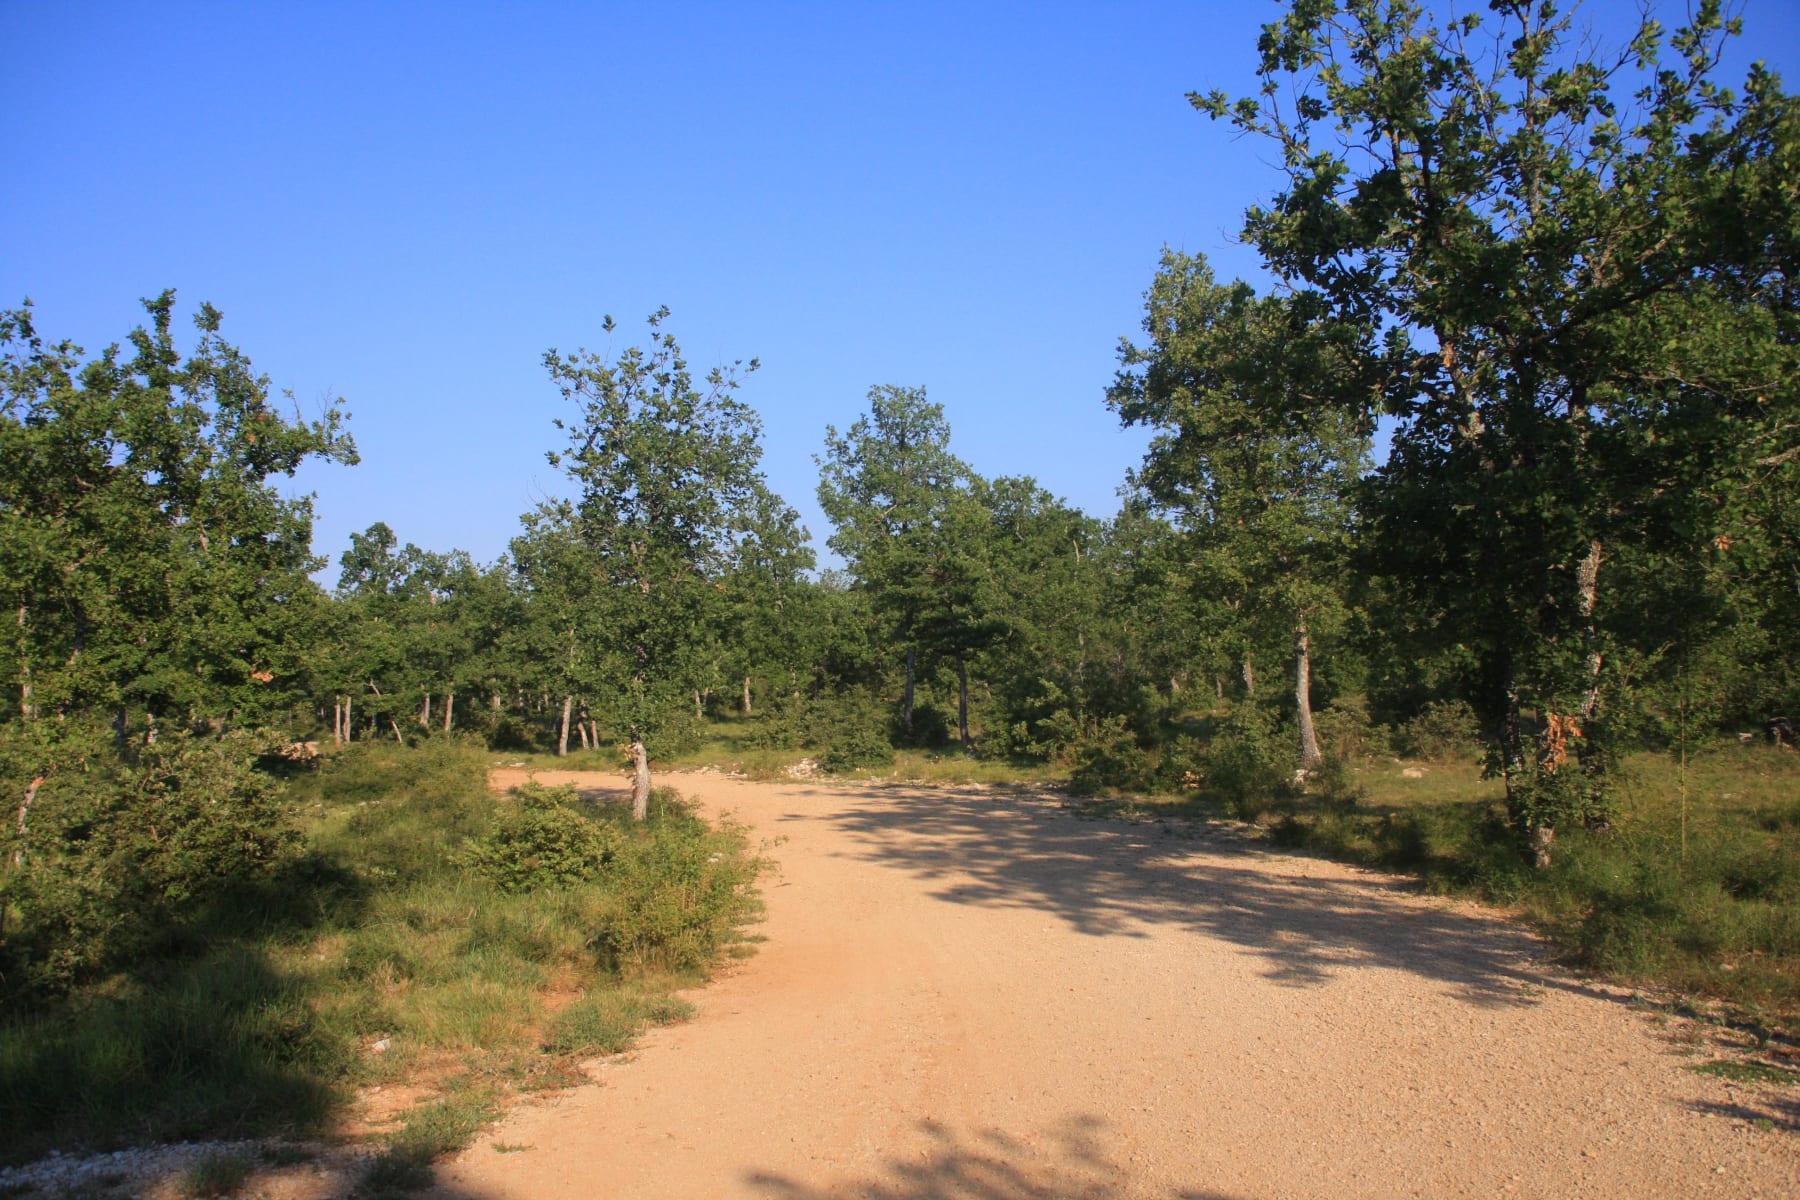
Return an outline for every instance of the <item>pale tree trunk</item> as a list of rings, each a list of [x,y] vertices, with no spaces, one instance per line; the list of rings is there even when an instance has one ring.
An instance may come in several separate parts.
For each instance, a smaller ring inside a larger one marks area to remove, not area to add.
[[[966,662],[959,658],[957,663],[958,675],[958,724],[960,742],[966,751],[970,746],[971,740],[968,721],[968,687]]]
[[[430,692],[425,692],[418,722],[421,728],[429,728],[431,717],[432,702]]]
[[[1254,698],[1255,693],[1255,679],[1252,654],[1246,653],[1242,661],[1241,672],[1247,696]]]
[[[583,752],[588,751],[593,748],[590,743],[586,723],[578,721],[575,726]]]
[[[19,845],[15,852],[14,861],[15,867],[23,864],[24,856],[24,841],[27,833],[28,815],[37,794],[45,780],[41,774],[33,778],[27,788],[18,811],[17,830]]]
[[[571,717],[574,700],[572,694],[565,696],[562,708],[557,755],[563,757],[567,756]]]
[[[1296,676],[1296,702],[1300,740],[1300,766],[1302,770],[1310,770],[1320,765],[1324,757],[1318,744],[1310,699],[1310,641],[1307,624],[1303,621],[1298,624],[1295,633]]]
[[[36,710],[33,697],[33,687],[30,661],[25,646],[25,631],[27,627],[28,609],[27,605],[21,604],[18,610],[17,623],[20,630],[20,710],[22,719],[27,722],[35,720]]]
[[[694,713],[696,721],[703,720],[702,696],[700,691],[696,689],[693,693]]]
[[[750,677],[746,675],[742,679],[741,710],[743,716],[748,717],[753,715]]]
[[[634,730],[631,735],[630,754],[633,771],[632,794],[632,818],[640,822],[647,820],[651,778],[646,749],[639,733]]]
[[[455,696],[454,690],[452,687],[446,694],[442,727],[443,732],[448,733],[452,731]]]
[[[903,723],[906,733],[910,736],[913,726],[915,683],[915,647],[910,644],[907,648],[903,708]]]
[[[352,697],[347,695],[344,697],[343,710],[344,744],[349,744],[353,739],[352,710]]]
[[[389,717],[390,727],[397,744],[404,746],[404,738],[395,718]]]

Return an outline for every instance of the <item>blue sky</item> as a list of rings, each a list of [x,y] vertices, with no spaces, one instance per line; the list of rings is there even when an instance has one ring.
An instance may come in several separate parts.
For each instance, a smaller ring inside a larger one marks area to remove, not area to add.
[[[1145,437],[1120,428],[1101,400],[1164,243],[1209,255],[1220,275],[1259,278],[1253,254],[1233,241],[1244,207],[1275,187],[1267,150],[1194,113],[1183,97],[1195,89],[1251,90],[1256,30],[1278,10],[1257,0],[1235,4],[119,4],[0,1],[0,143],[10,170],[0,197],[0,306],[32,298],[41,332],[98,350],[139,323],[138,298],[176,287],[184,315],[205,299],[225,312],[225,334],[310,413],[328,396],[344,397],[363,464],[303,470],[296,488],[318,493],[315,549],[335,559],[351,532],[383,519],[405,540],[492,560],[516,532],[519,515],[563,483],[544,460],[562,404],[539,361],[547,348],[619,350],[641,338],[644,317],[661,305],[695,368],[758,356],[764,365],[740,393],[765,420],[765,471],[821,543],[829,529],[812,496],[825,426],[851,424],[872,384],[924,385],[950,418],[954,449],[985,475],[1026,474],[1095,515],[1107,515]],[[1740,60],[1759,55],[1800,86],[1800,6],[1792,0],[1747,0]],[[1604,26],[1621,5],[1589,6]]]

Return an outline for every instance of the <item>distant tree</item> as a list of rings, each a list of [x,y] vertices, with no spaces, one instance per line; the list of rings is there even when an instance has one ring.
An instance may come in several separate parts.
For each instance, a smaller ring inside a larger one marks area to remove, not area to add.
[[[1203,258],[1167,250],[1147,298],[1146,345],[1122,344],[1120,372],[1107,400],[1125,423],[1156,428],[1139,479],[1149,496],[1177,516],[1199,588],[1233,612],[1247,686],[1251,684],[1249,652],[1270,626],[1292,637],[1300,767],[1315,768],[1323,758],[1314,729],[1311,700],[1313,638],[1342,619],[1352,513],[1351,492],[1367,463],[1369,436],[1363,413],[1333,402],[1335,390],[1353,385],[1363,346],[1354,329],[1308,319],[1305,306],[1276,296],[1258,299],[1247,283],[1218,284]]]
[[[646,740],[679,721],[704,673],[705,608],[711,604],[732,550],[734,529],[741,528],[759,493],[759,424],[752,410],[734,397],[740,370],[755,371],[757,361],[713,369],[698,386],[673,336],[663,330],[666,308],[651,316],[649,346],[630,348],[610,361],[588,352],[544,355],[547,370],[577,414],[556,424],[569,435],[567,448],[549,454],[550,463],[563,469],[578,489],[569,514],[573,535],[590,554],[598,576],[593,609],[605,634],[594,648],[600,675],[610,684],[596,698],[631,739],[634,816],[646,816],[650,782]]]
[[[933,594],[944,581],[930,571],[931,542],[950,510],[953,498],[966,489],[970,469],[948,451],[950,430],[941,406],[927,402],[924,389],[881,385],[868,391],[869,411],[842,434],[828,425],[824,455],[815,457],[822,473],[817,498],[835,528],[827,544],[845,559],[859,584],[868,589],[905,653],[902,725],[912,733],[917,663],[926,612],[941,599]]]

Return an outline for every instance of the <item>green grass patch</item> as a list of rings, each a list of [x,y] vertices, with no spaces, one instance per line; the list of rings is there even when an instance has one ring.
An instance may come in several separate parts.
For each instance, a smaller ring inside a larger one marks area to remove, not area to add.
[[[693,983],[742,940],[738,929],[757,912],[755,859],[740,828],[710,826],[667,789],[654,794],[650,821],[637,826],[616,806],[596,809],[568,790],[542,789],[523,801],[486,792],[486,754],[446,739],[413,749],[373,742],[336,755],[319,773],[294,781],[287,796],[304,834],[304,850],[281,876],[214,902],[217,910],[197,916],[176,952],[129,964],[56,999],[0,1017],[0,1161],[21,1161],[53,1148],[100,1147],[147,1140],[332,1134],[345,1127],[357,1086],[429,1075],[440,1098],[409,1116],[372,1169],[371,1195],[404,1190],[436,1155],[469,1141],[510,1091],[572,1081],[571,1055],[622,1048],[643,1025],[685,1015],[670,991]]]
[[[1618,810],[1609,829],[1560,831],[1551,868],[1540,872],[1527,867],[1505,819],[1503,789],[1471,765],[1368,765],[1356,776],[1363,797],[1350,805],[1303,799],[1277,805],[1264,821],[1276,841],[1387,869],[1417,874],[1438,890],[1467,893],[1520,910],[1551,938],[1566,962],[1619,981],[1723,1001],[1754,1023],[1792,1035],[1800,1026],[1800,756],[1760,746],[1723,745],[1690,759],[1685,772],[1663,755],[1641,754],[1627,761],[1619,779]]]
[[[1767,1085],[1790,1086],[1800,1083],[1800,1071],[1758,1062],[1731,1060],[1716,1060],[1700,1064],[1692,1064],[1686,1068],[1694,1072],[1724,1079],[1730,1082],[1747,1085]]]

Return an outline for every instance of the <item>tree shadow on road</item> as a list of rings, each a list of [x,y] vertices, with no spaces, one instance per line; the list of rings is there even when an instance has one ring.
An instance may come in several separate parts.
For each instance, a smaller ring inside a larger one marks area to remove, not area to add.
[[[866,1200],[1115,1200],[1153,1195],[1133,1186],[1129,1171],[1111,1158],[1103,1144],[1105,1123],[1095,1116],[1069,1116],[1043,1138],[1028,1142],[999,1130],[979,1130],[963,1135],[932,1120],[921,1121],[917,1126],[930,1140],[930,1148],[918,1157],[892,1157],[878,1176],[814,1186],[772,1172],[750,1172],[745,1181],[775,1200],[836,1200],[845,1196]],[[1232,1200],[1221,1192],[1186,1190],[1153,1194],[1166,1200]]]
[[[1483,916],[1404,899],[1419,892],[1410,881],[1368,873],[1345,875],[1345,869],[1217,835],[1181,836],[1175,826],[1077,819],[1057,805],[1002,796],[897,788],[862,796],[835,794],[845,802],[824,813],[793,813],[786,819],[823,821],[849,835],[858,857],[908,872],[929,885],[932,896],[954,904],[1046,911],[1082,934],[1097,937],[1145,937],[1153,927],[1183,928],[1225,941],[1261,958],[1267,979],[1292,987],[1321,987],[1347,967],[1391,967],[1450,985],[1466,1001],[1487,1005],[1528,1003],[1538,988],[1577,986],[1545,977],[1531,965],[1539,944],[1525,932]]]

